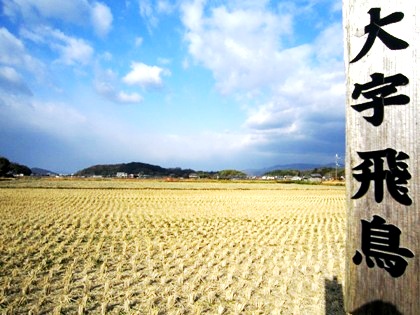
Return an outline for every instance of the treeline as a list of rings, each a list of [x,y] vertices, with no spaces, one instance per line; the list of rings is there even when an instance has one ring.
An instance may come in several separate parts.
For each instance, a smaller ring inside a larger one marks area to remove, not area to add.
[[[321,168],[316,168],[309,170],[276,170],[265,173],[264,176],[275,176],[280,177],[291,176],[308,177],[312,175],[313,174],[319,174],[324,177],[328,177],[335,178],[336,174],[336,168],[330,167],[323,167]],[[338,168],[337,171],[337,177],[340,178],[340,177],[345,175],[345,169],[343,168]]]
[[[119,173],[125,173],[128,175],[132,174],[141,177],[162,177],[185,178],[214,178],[223,179],[246,178],[246,174],[237,170],[225,170],[214,172],[216,171],[196,171],[192,169],[172,168],[164,168],[160,166],[137,162],[132,162],[130,163],[113,164],[103,165],[97,165],[89,167],[80,171],[75,174],[77,176],[94,176],[115,177]]]
[[[217,175],[219,179],[243,179],[247,177],[248,176],[244,173],[240,171],[236,170],[228,169],[229,170],[224,170],[217,172]]]
[[[24,165],[23,165],[16,163],[10,162],[7,158],[3,157],[0,157],[0,177],[12,177],[15,175],[24,174],[22,175],[28,176],[32,174],[32,172],[30,168]]]
[[[118,173],[123,172],[121,173],[133,174],[141,176],[162,177],[168,176],[177,177],[184,177],[195,171],[190,169],[172,168],[165,168],[155,165],[145,163],[137,162],[132,162],[130,163],[113,164],[103,165],[97,165],[86,168],[76,173],[75,175],[80,176],[101,176],[110,177],[114,176]]]

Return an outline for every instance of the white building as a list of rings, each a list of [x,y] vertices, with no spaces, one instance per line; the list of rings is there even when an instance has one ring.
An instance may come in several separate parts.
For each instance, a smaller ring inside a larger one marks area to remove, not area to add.
[[[123,172],[117,172],[116,175],[117,178],[127,178],[128,174],[127,176],[127,173]]]

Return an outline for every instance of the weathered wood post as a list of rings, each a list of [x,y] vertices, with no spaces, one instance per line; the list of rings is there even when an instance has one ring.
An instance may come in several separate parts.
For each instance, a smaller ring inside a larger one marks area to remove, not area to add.
[[[420,1],[394,0],[343,0],[343,15],[347,85],[346,100],[346,150],[347,230],[345,305],[347,312],[358,314],[420,314],[420,84]]]

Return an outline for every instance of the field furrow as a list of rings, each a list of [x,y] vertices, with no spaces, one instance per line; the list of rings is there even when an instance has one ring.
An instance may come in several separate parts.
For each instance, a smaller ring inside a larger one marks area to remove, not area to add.
[[[93,184],[82,182],[79,190],[72,187],[30,187],[0,188],[0,309],[4,314],[34,313],[71,314],[75,313],[130,314],[306,314],[343,313],[340,290],[344,275],[345,199],[343,187],[270,186],[260,190],[254,186],[218,186],[213,183],[208,188],[200,183],[193,187],[179,183],[153,183],[153,187],[128,187],[102,183],[97,190],[92,188]]]

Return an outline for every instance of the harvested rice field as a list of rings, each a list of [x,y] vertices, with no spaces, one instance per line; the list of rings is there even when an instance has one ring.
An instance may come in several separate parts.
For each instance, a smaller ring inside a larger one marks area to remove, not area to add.
[[[126,180],[18,180],[0,182],[0,313],[8,314],[343,314],[342,288],[344,277],[345,230],[345,188],[340,186],[229,182],[177,182]]]

